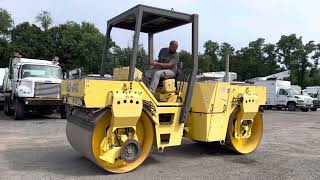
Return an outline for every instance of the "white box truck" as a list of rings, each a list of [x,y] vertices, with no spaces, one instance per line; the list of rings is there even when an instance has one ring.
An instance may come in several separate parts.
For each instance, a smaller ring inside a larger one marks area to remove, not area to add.
[[[286,108],[290,111],[295,111],[299,107],[302,111],[306,112],[311,108],[313,108],[313,99],[310,97],[306,96],[296,93],[291,89],[291,85],[290,81],[276,80],[262,80],[260,81],[254,81],[254,84],[258,85],[265,86],[267,90],[267,97],[266,104],[267,108],[274,108],[272,107],[279,109]]]
[[[314,98],[313,101],[314,107],[310,109],[312,110],[310,111],[316,111],[318,107],[319,109],[320,107],[320,86],[311,86],[309,87],[305,87],[307,88],[303,91],[306,93],[313,98]]]
[[[5,114],[10,115],[14,115],[14,119],[23,119],[26,112],[35,112],[43,114],[51,114],[57,111],[61,114],[61,118],[66,118],[66,113],[64,104],[60,96],[60,86],[62,78],[62,71],[57,62],[53,61],[23,58],[14,58],[10,60],[9,67],[9,72],[5,76],[3,86],[3,91],[5,95],[4,110]]]
[[[320,100],[320,86],[309,86],[311,87],[306,87],[306,93],[308,93],[311,97],[316,98]]]

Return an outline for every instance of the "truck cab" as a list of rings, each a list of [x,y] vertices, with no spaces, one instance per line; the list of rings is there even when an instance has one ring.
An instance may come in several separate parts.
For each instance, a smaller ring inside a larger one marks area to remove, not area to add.
[[[61,113],[61,117],[65,118],[64,107],[60,95],[60,86],[62,78],[62,71],[60,66],[56,62],[50,61],[33,59],[23,58],[14,58],[10,60],[9,68],[9,72],[4,81],[5,103],[4,109],[6,114],[15,116],[15,119],[24,119],[24,112],[36,112],[44,114],[50,114],[57,110]]]
[[[309,96],[307,96],[300,93],[302,92],[296,91],[290,88],[286,90],[288,99],[292,100],[292,98],[295,98],[296,100],[296,107],[301,109],[302,111],[306,112],[314,106],[313,103],[313,98],[312,98]]]
[[[298,108],[302,110],[303,111],[307,111],[311,108],[313,108],[313,102],[312,98],[304,96],[292,90],[291,87],[292,87],[290,81],[278,80],[258,80],[253,82],[255,83],[253,84],[264,86],[267,88],[267,97],[266,104],[267,108],[275,108],[279,109],[286,108],[290,111],[294,111]]]
[[[289,109],[290,110],[295,110],[296,108],[298,103],[298,99],[294,97],[289,89],[280,88],[277,92],[275,99],[276,105],[278,109],[285,107]]]

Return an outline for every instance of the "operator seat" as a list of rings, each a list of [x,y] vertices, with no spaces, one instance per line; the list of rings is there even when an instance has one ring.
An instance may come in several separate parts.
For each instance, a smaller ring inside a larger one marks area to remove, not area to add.
[[[178,93],[177,89],[178,85],[177,82],[183,80],[183,63],[179,61],[177,64],[177,72],[174,78],[161,78],[158,85],[157,89],[156,98],[160,101],[167,101],[176,102],[178,97]]]
[[[160,78],[159,82],[158,87],[163,87],[163,84],[164,86],[166,80],[169,79],[174,79],[175,83],[175,87],[177,87],[177,81],[181,81],[183,78],[183,63],[180,61],[178,61],[177,64],[177,71],[175,77],[171,78]]]

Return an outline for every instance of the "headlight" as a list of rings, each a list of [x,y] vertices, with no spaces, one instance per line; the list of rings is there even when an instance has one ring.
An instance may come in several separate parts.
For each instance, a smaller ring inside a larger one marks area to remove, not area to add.
[[[296,102],[300,103],[304,103],[304,100],[299,100]]]
[[[32,92],[30,88],[25,86],[21,86],[21,85],[17,87],[17,91],[19,96],[23,96],[22,97],[31,95]]]

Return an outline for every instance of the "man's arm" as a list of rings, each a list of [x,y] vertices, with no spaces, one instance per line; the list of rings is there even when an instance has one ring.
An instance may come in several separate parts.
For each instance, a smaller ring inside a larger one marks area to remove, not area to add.
[[[153,65],[161,69],[170,69],[176,65],[176,62],[173,60],[171,60],[171,61],[167,63],[163,63],[157,62],[156,61],[151,63],[151,65]]]

